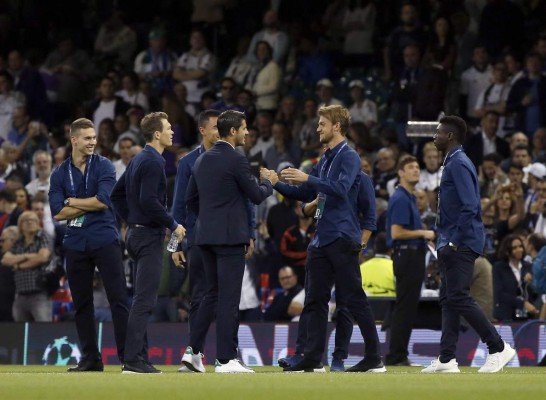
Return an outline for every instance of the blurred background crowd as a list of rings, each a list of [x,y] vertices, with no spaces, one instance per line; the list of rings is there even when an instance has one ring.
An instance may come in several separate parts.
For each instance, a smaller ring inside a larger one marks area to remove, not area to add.
[[[20,251],[22,239],[29,237],[34,251],[48,247],[52,256],[30,277],[0,265],[0,320],[13,320],[11,305],[16,292],[47,291],[53,321],[71,318],[70,289],[62,278],[60,288],[55,282],[62,273],[64,225],[51,219],[47,196],[51,171],[70,154],[68,137],[70,122],[82,116],[93,120],[98,134],[97,152],[114,161],[118,178],[145,143],[139,130],[140,119],[150,111],[166,111],[175,133],[174,145],[164,152],[171,199],[178,160],[201,142],[196,119],[200,111],[208,109],[245,111],[250,132],[243,149],[252,164],[279,171],[292,165],[309,172],[320,156],[321,148],[316,131],[319,106],[341,104],[349,108],[352,120],[347,139],[361,156],[362,170],[372,177],[375,187],[378,229],[362,259],[363,286],[370,296],[394,296],[392,265],[384,236],[386,207],[397,183],[396,163],[402,153],[416,155],[423,166],[416,196],[424,225],[433,228],[443,157],[427,138],[407,138],[407,121],[436,121],[441,113],[461,115],[470,126],[465,150],[478,169],[487,237],[484,254],[476,263],[475,295],[491,319],[506,320],[539,317],[541,291],[532,284],[531,258],[535,258],[545,242],[546,218],[546,0],[231,0],[155,1],[58,0],[53,2],[2,0],[0,4],[0,238],[3,254]],[[241,317],[288,321],[298,316],[303,305],[306,249],[314,233],[313,220],[303,217],[298,203],[275,194],[257,209],[258,234],[255,255],[248,261],[241,304]],[[187,319],[188,300],[186,271],[174,269],[166,255],[155,321],[178,321]],[[95,302],[99,321],[112,318],[101,284],[97,278]],[[428,256],[424,296],[438,288],[438,276],[434,259]],[[131,262],[126,256],[127,288],[131,292]],[[35,320],[33,314],[16,320]]]

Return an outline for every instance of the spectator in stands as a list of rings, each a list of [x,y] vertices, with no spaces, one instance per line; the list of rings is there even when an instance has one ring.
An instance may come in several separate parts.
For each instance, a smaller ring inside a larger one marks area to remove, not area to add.
[[[273,10],[269,10],[264,14],[263,21],[263,29],[253,35],[248,51],[247,56],[248,61],[252,63],[260,62],[258,55],[255,51],[259,42],[266,41],[269,45],[271,49],[271,57],[279,67],[283,68],[288,54],[289,46],[289,38],[286,33],[279,29],[279,22],[277,12]]]
[[[542,76],[541,71],[541,57],[536,53],[531,53],[526,56],[526,75],[516,82],[511,89],[507,102],[507,111],[515,113],[515,128],[522,131],[530,138],[537,128],[546,126],[546,77]]]
[[[23,211],[17,206],[15,193],[12,189],[5,188],[0,191],[0,212],[2,213],[0,216],[0,231],[5,228],[9,226],[17,226],[17,222],[19,217]]]
[[[343,52],[345,59],[345,67],[370,67],[374,50],[373,41],[373,36],[375,29],[375,23],[377,12],[376,7],[374,2],[369,0],[353,0],[348,2],[345,12],[342,24],[344,32],[344,41]]]
[[[472,60],[472,53],[477,41],[477,35],[473,30],[469,29],[470,21],[468,13],[462,9],[450,15],[450,20],[453,27],[455,44],[456,44],[456,61],[455,61],[453,78],[458,80],[462,72],[471,66]]]
[[[107,158],[112,161],[117,159],[118,155],[114,150],[114,146],[116,142],[116,134],[113,120],[109,118],[104,118],[98,126],[97,137],[97,144],[95,149],[97,153]]]
[[[389,196],[387,189],[387,183],[397,177],[396,166],[396,160],[393,151],[388,148],[383,148],[378,151],[376,161],[376,165],[374,169],[374,174],[373,181],[374,181],[376,197],[379,197],[388,200]]]
[[[256,115],[255,125],[258,131],[259,135],[256,145],[250,150],[250,155],[253,156],[261,152],[263,158],[267,153],[268,149],[273,146],[274,140],[272,140],[272,129],[273,119],[271,114],[267,112],[261,112]]]
[[[237,100],[238,88],[236,82],[232,78],[228,77],[224,77],[220,83],[221,95],[221,99],[212,104],[209,108],[222,112],[228,110],[234,110],[242,112],[245,112],[245,109],[237,104]]]
[[[61,233],[62,229],[59,224],[54,221],[51,215],[51,211],[49,207],[43,200],[39,199],[33,199],[30,206],[30,210],[34,212],[38,216],[40,227],[48,237],[52,249],[55,249],[57,235],[56,233],[57,229]],[[60,255],[59,253],[54,255]]]
[[[255,51],[257,62],[253,68],[249,82],[246,88],[252,92],[256,100],[256,107],[258,111],[266,111],[274,113],[276,112],[278,105],[279,92],[282,78],[282,72],[280,66],[272,57],[272,48],[267,41],[260,41],[256,43]]]
[[[509,147],[508,143],[496,135],[499,122],[499,114],[494,111],[487,111],[481,119],[481,131],[469,137],[465,143],[464,148],[466,153],[477,169],[482,165],[483,159],[484,156],[491,153],[497,153],[503,158],[507,158],[509,155]]]
[[[280,103],[280,107],[276,115],[275,120],[277,121],[281,121],[285,124],[287,128],[290,133],[291,138],[293,142],[299,145],[299,133],[303,125],[303,119],[299,112],[297,100],[294,96],[288,95],[282,98]]]
[[[517,147],[521,145],[529,146],[529,140],[527,136],[522,132],[516,132],[511,135],[509,139],[510,154],[512,155]],[[512,162],[512,157],[510,156],[509,158],[505,158],[501,163],[501,168],[504,172],[508,173],[509,167]]]
[[[124,24],[122,12],[114,10],[110,16],[101,26],[94,42],[95,57],[99,65],[102,64],[107,68],[114,66],[119,66],[123,68],[127,68],[131,66],[132,62],[132,58],[136,49],[137,43],[136,33],[128,26]]]
[[[497,227],[495,220],[495,216],[496,212],[494,203],[491,203],[491,198],[481,196],[482,219],[484,226],[485,238],[483,254],[488,259],[490,263],[494,263],[496,260],[499,242]]]
[[[60,103],[69,110],[71,110],[84,99],[85,92],[81,89],[87,81],[91,78],[95,71],[94,65],[84,51],[76,47],[73,39],[69,34],[65,34],[59,41],[57,47],[49,53],[42,67],[42,75],[46,82],[46,88],[50,89],[54,92],[53,96],[49,98],[51,101]]]
[[[376,138],[372,137],[370,130],[363,122],[352,122],[349,127],[347,138],[349,143],[357,152],[360,156],[364,156],[372,158],[375,158],[375,151],[378,144]]]
[[[273,146],[269,147],[265,155],[264,160],[268,169],[277,170],[278,166],[283,162],[288,162],[294,165],[299,165],[300,159],[300,149],[292,140],[291,135],[286,126],[282,121],[275,121],[272,126]]]
[[[504,62],[498,62],[494,64],[492,78],[492,83],[480,94],[474,107],[474,115],[478,118],[482,118],[487,111],[496,111],[499,115],[499,122],[497,130],[497,136],[503,138],[509,132],[506,128],[506,120],[505,116],[506,110],[506,104],[510,90],[510,84],[508,80],[507,68]]]
[[[13,311],[12,309],[15,297],[15,289],[14,272],[11,267],[5,265],[0,262],[0,322],[13,322]],[[18,230],[16,226],[12,226],[3,230],[0,236],[0,259],[8,251],[12,248],[19,235]]]
[[[236,55],[232,58],[227,70],[223,76],[231,78],[241,87],[245,87],[249,78],[252,69],[252,65],[247,59],[246,54],[248,50],[250,41],[248,37],[240,37],[237,43],[236,51]]]
[[[291,266],[283,266],[278,273],[278,278],[283,291],[275,296],[270,306],[266,310],[264,316],[264,320],[269,321],[291,321],[293,317],[300,315],[303,309],[303,304],[291,301],[304,289],[298,282],[298,278]]]
[[[133,71],[129,71],[124,74],[121,81],[122,89],[116,92],[115,94],[120,97],[128,104],[131,106],[138,105],[145,111],[143,112],[148,112],[150,108],[149,101],[147,97],[140,89],[140,80],[138,75]]]
[[[98,90],[99,98],[90,103],[87,114],[89,119],[93,120],[95,126],[99,127],[101,123],[104,119],[109,119],[113,121],[117,114],[125,113],[131,106],[121,98],[115,94],[115,85],[113,80],[108,77],[104,77],[101,81]]]
[[[419,182],[417,183],[416,188],[424,190],[428,192],[433,192],[440,184],[441,175],[440,166],[440,155],[436,147],[433,142],[427,142],[423,148],[423,160],[425,168],[421,170]]]
[[[176,61],[176,54],[167,48],[166,43],[166,32],[161,29],[155,29],[149,32],[149,48],[141,52],[136,56],[134,66],[134,71],[139,75],[140,79],[150,83],[151,85],[151,95],[158,99],[165,91],[170,90],[172,83],[171,78]]]
[[[309,98],[304,101],[303,108],[304,122],[298,136],[303,158],[312,158],[317,156],[321,145],[316,131],[318,124],[317,104],[316,100]]]
[[[497,236],[496,239],[499,242],[508,234],[516,230],[525,217],[524,206],[524,198],[523,191],[520,185],[512,182],[508,185],[499,186],[495,194],[491,199],[491,200],[485,207],[483,211],[485,213],[488,207],[494,206],[495,213],[494,216],[494,222]]]
[[[481,167],[479,170],[479,175],[480,195],[483,197],[492,197],[496,191],[498,187],[508,183],[508,178],[500,167],[501,161],[502,159],[500,155],[496,153],[489,153],[484,156]]]
[[[331,56],[327,53],[322,51],[318,43],[319,39],[316,34],[304,32],[300,38],[298,45],[298,47],[296,72],[294,82],[300,81],[304,83],[306,87],[312,87],[316,82],[325,77],[332,77],[334,67]]]
[[[531,157],[530,152],[528,147],[523,145],[517,145],[512,154],[512,162],[522,166],[523,169],[527,176],[527,172],[527,171],[531,161]],[[526,175],[523,181],[527,183],[527,177]]]
[[[478,99],[481,93],[485,91],[490,84],[493,73],[493,69],[489,62],[489,57],[484,45],[478,44],[473,48],[472,59],[472,66],[467,69],[462,73],[459,91],[460,95],[459,104],[459,109],[464,118],[473,126],[477,125],[479,120],[474,110]]]
[[[299,282],[305,282],[305,268],[307,257],[307,248],[314,236],[315,227],[313,218],[304,216],[301,207],[301,202],[295,202],[294,211],[298,218],[298,223],[287,228],[283,234],[280,245],[280,250],[284,263],[292,268],[296,274]]]
[[[319,80],[316,84],[316,92],[319,102],[318,108],[324,107],[332,105],[343,105],[342,101],[334,97],[334,86],[331,80],[327,78],[324,78]]]
[[[256,106],[254,102],[254,95],[250,90],[244,89],[239,92],[237,96],[237,104],[241,107],[245,109],[245,115],[247,116],[247,120],[254,122],[257,113]]]
[[[424,190],[416,188],[414,193],[416,200],[417,209],[419,210],[421,222],[426,229],[433,229],[436,223],[437,213],[433,212],[430,206],[429,193]],[[435,191],[431,193],[436,194]]]
[[[23,187],[24,188],[19,188],[15,190],[14,191],[16,197],[16,201],[17,207],[21,209],[22,211],[26,211],[30,210],[30,197],[28,191]]]
[[[349,110],[351,118],[351,122],[363,122],[371,130],[377,122],[377,107],[376,103],[369,99],[365,98],[364,84],[362,80],[354,80],[349,83],[350,94],[353,104]]]
[[[524,260],[525,254],[523,239],[516,235],[507,235],[502,241],[499,249],[498,256],[499,260],[494,264],[493,273],[494,301],[495,301],[494,316],[497,320],[502,321],[519,320],[538,317],[539,311],[533,303],[536,299],[536,295],[532,287],[532,265]]]
[[[376,296],[395,297],[396,295],[393,268],[393,263],[391,258],[392,250],[386,245],[386,234],[382,232],[376,235],[374,246],[374,256],[360,265],[363,289],[368,296]]]
[[[410,3],[405,3],[401,8],[400,16],[401,24],[392,31],[387,39],[386,45],[383,51],[383,57],[385,69],[385,80],[389,81],[393,77],[399,76],[404,68],[404,49],[410,46],[415,46],[419,49],[419,53],[423,55],[428,38],[426,33],[420,24],[416,7]]]
[[[452,28],[450,20],[444,16],[437,16],[432,25],[434,31],[432,35],[430,36],[428,45],[424,54],[423,61],[424,66],[438,68],[443,70],[447,73],[451,72],[455,64],[457,47],[455,43],[453,28]]]
[[[531,204],[535,202],[537,198],[537,190],[538,183],[546,178],[546,165],[539,163],[534,163],[529,165],[527,169],[527,182],[529,187],[527,191],[525,200],[525,204],[524,208],[526,213],[528,213],[530,208]]]
[[[44,83],[40,74],[35,68],[30,65],[29,60],[25,59],[19,50],[12,50],[8,56],[8,70],[14,81],[14,90],[24,95],[25,103],[31,118],[44,119],[49,120],[46,114],[47,108],[47,96]]]
[[[120,158],[113,162],[114,167],[116,172],[116,180],[118,180],[126,169],[126,168],[133,156],[131,149],[136,144],[134,140],[129,137],[125,137],[119,141],[119,151],[118,151]]]
[[[508,74],[508,78],[510,86],[511,87],[520,79],[525,75],[525,71],[523,69],[521,59],[513,52],[507,52],[504,57],[503,60],[507,68]]]
[[[14,114],[17,107],[25,105],[25,98],[19,93],[13,91],[13,84],[14,84],[12,76],[6,71],[0,71],[0,140],[3,141],[8,138],[8,134],[12,128]]]
[[[542,294],[542,305],[539,319],[544,320],[546,317],[546,304],[544,296],[545,296],[543,284],[544,280],[544,258],[543,260],[544,253],[543,249],[546,244],[546,240],[544,235],[534,233],[526,237],[524,241],[525,250],[528,256],[530,256],[533,263],[533,278],[534,280],[533,284],[535,287],[537,294]],[[539,366],[545,366],[546,356],[539,362]]]
[[[181,82],[187,87],[187,101],[195,106],[197,106],[201,100],[202,95],[206,92],[211,90],[212,74],[216,66],[216,61],[214,56],[207,48],[204,34],[201,30],[193,29],[190,35],[190,49],[181,55],[176,64],[173,74],[173,78],[177,81]]]
[[[531,203],[527,216],[530,225],[533,229],[533,233],[538,233],[544,235],[546,234],[546,180],[540,180],[536,185],[536,197],[535,201]]]
[[[535,42],[535,43],[533,47],[533,51],[537,53],[540,57],[541,58],[542,70],[543,76],[546,72],[546,29],[538,38]]]
[[[28,183],[25,187],[31,197],[39,196],[43,199],[47,199],[47,193],[49,192],[50,178],[52,167],[52,157],[47,151],[39,150],[33,154],[33,164],[36,176],[36,178]]]
[[[13,307],[13,317],[16,322],[50,322],[52,318],[52,302],[46,292],[40,284],[43,269],[49,262],[51,256],[50,245],[47,237],[40,228],[38,216],[33,211],[25,211],[19,216],[17,225],[20,236],[16,241],[11,249],[3,255],[1,263],[12,268],[14,272],[16,295]]]
[[[543,128],[538,128],[534,133],[532,137],[532,144],[531,157],[533,162],[539,162],[546,163],[546,127]]]

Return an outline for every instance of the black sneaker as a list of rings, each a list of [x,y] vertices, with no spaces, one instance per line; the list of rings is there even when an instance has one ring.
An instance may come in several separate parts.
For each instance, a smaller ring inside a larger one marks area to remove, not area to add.
[[[122,369],[122,374],[144,374],[163,373],[154,367],[150,364],[140,360],[138,361],[129,363],[129,362],[125,363]]]
[[[103,372],[104,370],[104,366],[101,360],[81,360],[78,364],[77,366],[68,368],[66,372]]]
[[[286,368],[291,367],[302,361],[304,357],[303,354],[295,353],[294,355],[287,357],[278,359],[278,365],[283,368]]]
[[[387,371],[385,367],[381,361],[375,362],[370,362],[364,359],[352,367],[348,368],[345,372],[361,372],[378,373],[382,373]]]
[[[285,372],[296,372],[319,373],[325,373],[326,371],[322,363],[309,360],[304,358],[304,359],[295,365],[290,367],[287,367],[282,370]]]

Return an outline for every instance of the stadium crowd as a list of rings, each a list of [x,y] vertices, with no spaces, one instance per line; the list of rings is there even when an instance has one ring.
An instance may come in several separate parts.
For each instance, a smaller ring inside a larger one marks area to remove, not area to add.
[[[174,144],[164,152],[171,202],[178,160],[199,144],[198,114],[207,109],[244,111],[250,135],[241,149],[257,172],[261,165],[278,172],[292,165],[308,172],[322,154],[316,130],[319,106],[339,104],[349,108],[352,122],[346,138],[361,156],[362,170],[371,177],[375,186],[377,230],[362,258],[363,287],[370,296],[394,296],[391,250],[385,245],[385,220],[388,201],[398,182],[397,161],[406,152],[417,157],[422,168],[415,194],[424,227],[434,229],[443,158],[429,138],[407,138],[407,121],[437,121],[441,113],[462,115],[471,129],[464,147],[478,172],[487,243],[476,263],[473,293],[491,320],[546,318],[543,297],[531,264],[546,244],[546,0],[418,0],[412,1],[328,0],[199,0],[135,5],[133,1],[104,2],[64,0],[46,4],[36,0],[0,4],[0,233],[1,250],[0,283],[0,321],[46,321],[71,319],[70,289],[63,277],[62,241],[66,226],[52,218],[48,202],[50,173],[69,156],[69,127],[72,120],[83,116],[93,121],[98,134],[96,152],[114,161],[117,179],[144,144],[138,123],[148,111],[166,111],[174,132]],[[313,220],[302,215],[301,204],[275,193],[257,208],[257,238],[253,257],[247,262],[240,308],[242,320],[294,320],[303,309],[306,250],[314,234]],[[187,270],[175,268],[166,250],[158,302],[152,317],[154,321],[184,321],[188,318]],[[422,271],[427,277],[421,295],[435,295],[440,283],[434,258],[429,255]],[[95,280],[96,318],[104,322],[112,319],[102,282]],[[127,289],[131,296],[132,262],[124,251]],[[40,294],[40,301],[28,305],[27,294]],[[120,225],[122,239],[128,227]]]

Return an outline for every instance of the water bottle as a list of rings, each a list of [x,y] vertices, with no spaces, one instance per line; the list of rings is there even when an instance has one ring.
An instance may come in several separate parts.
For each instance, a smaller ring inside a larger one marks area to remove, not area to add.
[[[178,250],[179,238],[178,236],[174,231],[171,235],[171,237],[167,246],[167,250],[172,253],[176,252]]]

